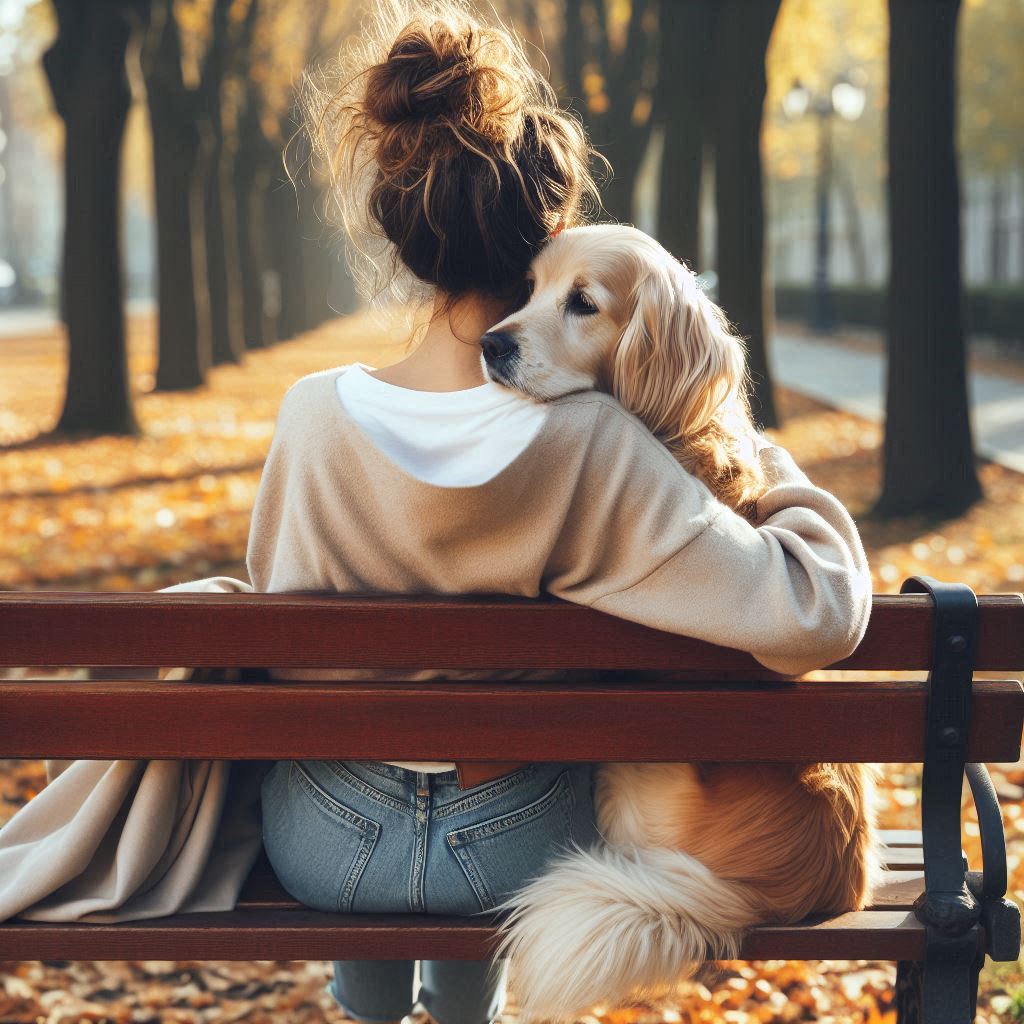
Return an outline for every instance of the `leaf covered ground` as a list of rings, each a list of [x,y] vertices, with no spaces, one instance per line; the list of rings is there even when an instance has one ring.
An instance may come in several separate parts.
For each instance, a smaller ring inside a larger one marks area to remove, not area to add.
[[[58,414],[63,382],[63,344],[58,334],[0,341],[0,494],[4,495],[0,539],[0,589],[149,590],[219,572],[245,578],[244,555],[250,510],[281,397],[290,383],[305,373],[352,361],[381,365],[401,357],[409,327],[361,315],[328,324],[296,340],[248,355],[245,365],[217,368],[208,387],[194,393],[153,394],[154,331],[150,316],[135,317],[130,324],[131,367],[142,437],[67,440],[46,434]],[[872,564],[876,592],[896,592],[902,579],[917,572],[967,582],[980,592],[1016,592],[1024,588],[1024,477],[994,464],[981,466],[986,499],[957,520],[939,522],[917,517],[881,523],[867,516],[879,484],[881,426],[788,392],[779,395],[785,426],[775,434],[815,482],[839,495],[858,519]],[[327,964],[268,962],[242,963],[0,963],[0,1024],[96,1022],[331,1022],[344,1020],[324,991]],[[617,1011],[597,1008],[589,1024],[689,1024],[693,1022],[892,1021],[892,965],[880,962],[781,962],[725,964],[667,1005]],[[991,766],[1005,811],[1012,895],[1024,903],[1024,765]],[[989,965],[984,974],[979,1021],[1024,1020],[1024,978],[1018,965]],[[887,765],[881,795],[884,826],[918,827],[919,774],[917,765]],[[44,784],[41,763],[0,761],[0,824]],[[973,861],[979,856],[976,819],[966,811],[964,843]]]

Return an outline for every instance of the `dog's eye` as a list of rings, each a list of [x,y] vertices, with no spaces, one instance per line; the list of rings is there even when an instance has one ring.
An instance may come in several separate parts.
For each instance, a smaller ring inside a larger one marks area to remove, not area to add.
[[[570,294],[567,303],[567,311],[576,315],[591,315],[597,313],[598,309],[582,290],[574,289]]]

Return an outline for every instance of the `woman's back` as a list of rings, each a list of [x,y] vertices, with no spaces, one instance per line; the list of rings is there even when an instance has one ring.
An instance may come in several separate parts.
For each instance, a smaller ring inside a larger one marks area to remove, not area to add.
[[[866,626],[871,584],[856,528],[840,501],[813,486],[781,449],[768,447],[760,454],[772,486],[758,504],[758,529],[718,502],[613,398],[591,391],[553,401],[529,443],[500,472],[476,486],[445,487],[423,481],[393,461],[356,424],[337,399],[340,368],[303,377],[285,395],[254,511],[248,549],[248,568],[256,590],[358,593],[497,593],[534,596],[544,592],[651,625],[749,651],[775,670],[795,673],[842,658],[856,645]]]

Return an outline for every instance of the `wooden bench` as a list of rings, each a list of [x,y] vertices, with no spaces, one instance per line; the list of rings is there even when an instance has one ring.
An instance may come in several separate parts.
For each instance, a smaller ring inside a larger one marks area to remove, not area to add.
[[[967,769],[980,813],[985,872],[967,872],[960,839],[961,791],[966,762],[1012,762],[1019,759],[1024,697],[1019,679],[972,681],[972,670],[1019,673],[1024,663],[1024,602],[1019,595],[975,597],[967,587],[941,586],[936,592],[875,597],[870,629],[856,653],[835,667],[849,672],[841,681],[787,682],[767,672],[747,654],[656,631],[571,605],[548,600],[359,598],[314,595],[0,594],[0,666],[223,666],[475,669],[560,668],[593,670],[593,681],[582,683],[437,682],[423,683],[199,682],[41,679],[0,681],[0,756],[23,758],[406,759],[620,761],[640,760],[924,762],[923,832],[886,832],[889,877],[867,911],[749,932],[741,952],[746,959],[861,958],[899,961],[898,998],[903,1020],[968,1022],[983,958],[1015,960],[1020,946],[1019,913],[1005,898],[1006,867],[1000,811],[983,768]],[[213,959],[478,958],[489,954],[495,934],[493,919],[333,915],[306,910],[285,894],[264,861],[253,872],[235,912],[182,915],[113,926],[13,921],[0,926],[0,959]],[[644,681],[643,670],[678,673],[678,681]],[[891,678],[902,670],[930,670],[929,681]]]

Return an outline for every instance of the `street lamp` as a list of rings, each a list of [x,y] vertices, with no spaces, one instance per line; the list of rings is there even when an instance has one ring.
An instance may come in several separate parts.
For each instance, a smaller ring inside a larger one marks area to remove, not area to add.
[[[844,120],[853,122],[863,114],[866,98],[866,92],[847,75],[837,77],[828,93],[815,95],[797,79],[782,100],[783,111],[788,120],[798,120],[810,111],[818,118],[818,167],[816,191],[817,229],[815,270],[811,322],[812,329],[828,332],[834,324],[833,305],[829,282],[830,237],[829,226],[829,202],[832,180],[832,139],[831,124],[833,115],[837,114]]]

